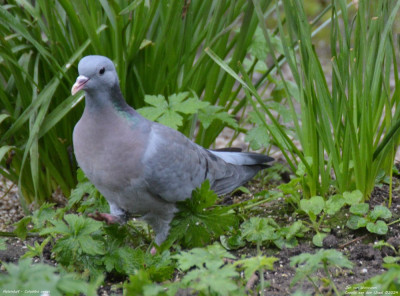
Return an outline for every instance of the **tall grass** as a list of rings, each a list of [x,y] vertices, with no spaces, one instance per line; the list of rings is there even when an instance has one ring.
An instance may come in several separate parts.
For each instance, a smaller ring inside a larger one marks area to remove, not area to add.
[[[106,55],[115,61],[122,91],[128,102],[137,108],[143,106],[144,94],[161,94],[166,96],[184,91],[192,91],[204,100],[221,106],[227,110],[231,108],[241,87],[204,53],[204,48],[211,47],[219,56],[230,59],[230,64],[234,69],[245,57],[258,22],[253,5],[247,0],[223,0],[219,1],[203,0],[182,1],[178,0],[163,1],[91,0],[68,0],[46,1],[11,0],[0,6],[0,173],[18,184],[24,206],[33,201],[40,203],[48,199],[54,190],[60,188],[67,196],[75,183],[75,166],[71,149],[72,128],[82,113],[82,97],[70,96],[70,88],[77,75],[76,64],[82,56],[89,54]],[[210,145],[225,125],[221,122],[213,122],[207,130],[200,129],[197,141],[206,146]],[[192,118],[186,118],[188,123],[192,122]],[[234,113],[241,109],[236,107]]]
[[[358,189],[368,198],[373,190],[377,176],[382,171],[390,175],[396,150],[399,142],[400,128],[400,83],[398,75],[399,69],[396,56],[398,49],[395,43],[393,25],[400,6],[400,1],[359,1],[357,8],[343,0],[333,0],[331,10],[330,42],[332,83],[328,83],[319,57],[313,44],[311,27],[301,1],[282,0],[282,9],[277,8],[279,35],[282,41],[285,58],[300,94],[298,102],[292,96],[287,104],[294,120],[295,139],[288,137],[255,88],[246,73],[241,72],[242,78],[216,55],[210,52],[210,56],[242,84],[259,105],[252,101],[255,108],[264,110],[273,124],[268,124],[261,112],[258,113],[265,126],[276,139],[288,162],[295,168],[301,163],[305,169],[301,177],[305,196],[326,195],[331,190],[332,186],[341,192]],[[271,41],[271,34],[266,25],[265,18],[258,2],[253,0],[263,33],[271,53],[277,52]],[[272,58],[283,81],[286,91],[290,95],[289,86],[279,66],[280,62],[273,53]],[[294,143],[297,138],[300,143],[301,153]],[[295,107],[298,103],[300,107],[298,114]]]

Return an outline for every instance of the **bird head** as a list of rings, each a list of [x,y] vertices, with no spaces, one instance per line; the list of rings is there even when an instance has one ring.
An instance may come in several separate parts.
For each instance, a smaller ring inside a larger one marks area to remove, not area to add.
[[[118,83],[118,77],[114,65],[112,61],[106,57],[97,55],[91,55],[85,57],[81,59],[78,65],[78,69],[79,75],[76,81],[71,90],[72,95],[76,94],[78,91],[83,90],[86,92],[101,91],[106,91],[110,89]]]

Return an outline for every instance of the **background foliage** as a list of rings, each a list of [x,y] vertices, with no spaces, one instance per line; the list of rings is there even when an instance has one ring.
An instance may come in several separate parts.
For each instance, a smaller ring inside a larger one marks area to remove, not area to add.
[[[70,189],[74,187],[76,169],[71,148],[72,128],[81,115],[83,104],[78,104],[83,97],[70,96],[70,88],[77,76],[77,63],[83,55],[98,54],[107,56],[115,61],[122,91],[128,102],[136,108],[144,106],[144,96],[149,95],[159,95],[167,99],[186,91],[193,98],[201,97],[204,103],[200,115],[204,123],[197,134],[197,141],[205,146],[209,146],[227,123],[236,128],[235,122],[222,110],[230,110],[235,104],[232,114],[236,114],[244,103],[235,101],[241,87],[205,54],[204,48],[210,47],[223,58],[229,58],[231,67],[236,68],[239,61],[243,61],[251,43],[258,22],[252,4],[246,0],[232,1],[122,1],[65,1],[36,1],[14,0],[0,6],[0,40],[1,44],[0,76],[1,80],[0,99],[0,116],[2,174],[19,185],[21,196],[29,203],[35,200],[40,203],[49,198],[52,191],[59,187],[65,195],[69,195]],[[192,115],[194,111],[184,109],[178,127],[187,135],[193,135],[197,117]],[[176,122],[177,115],[172,106],[166,106],[166,114]]]

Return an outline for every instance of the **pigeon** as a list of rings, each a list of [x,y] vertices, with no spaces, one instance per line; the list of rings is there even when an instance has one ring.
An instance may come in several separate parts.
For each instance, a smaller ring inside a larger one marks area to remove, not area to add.
[[[112,61],[105,56],[91,55],[81,59],[78,65],[79,74],[71,91],[73,95],[82,89],[85,93],[85,106],[82,116],[75,126],[73,132],[73,144],[75,156],[78,164],[87,177],[107,200],[110,207],[110,213],[98,213],[92,217],[110,223],[124,223],[132,217],[140,216],[154,229],[156,245],[160,245],[166,240],[174,214],[178,211],[176,203],[191,197],[191,192],[208,179],[211,189],[219,195],[227,194],[253,178],[257,172],[268,167],[273,158],[266,155],[249,152],[242,152],[238,149],[209,150],[198,145],[179,132],[161,124],[148,120],[127,104],[120,90],[119,81],[115,67]]]

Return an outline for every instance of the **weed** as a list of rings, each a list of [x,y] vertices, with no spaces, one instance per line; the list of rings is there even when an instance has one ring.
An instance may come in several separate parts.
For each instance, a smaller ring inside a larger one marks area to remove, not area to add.
[[[346,224],[350,229],[358,229],[364,227],[371,233],[375,233],[380,235],[384,235],[388,232],[388,227],[386,223],[381,219],[388,219],[392,217],[390,210],[384,206],[379,205],[375,207],[372,211],[369,211],[369,205],[365,203],[355,204],[350,207],[350,211],[352,214]]]
[[[352,269],[352,263],[340,252],[336,250],[319,250],[316,254],[311,254],[307,253],[295,256],[290,259],[292,267],[297,267],[295,275],[290,285],[293,285],[300,281],[303,281],[306,277],[312,284],[318,293],[318,286],[314,279],[311,276],[319,270],[323,271],[327,277],[329,285],[334,289],[336,295],[340,295],[336,286],[332,278],[331,273],[329,269],[335,267]]]
[[[368,280],[363,283],[357,284],[351,286],[346,288],[346,294],[353,292],[357,293],[359,295],[368,295],[371,291],[375,294],[391,294],[396,295],[400,289],[400,276],[399,278],[400,270],[400,264],[384,264],[383,266],[389,270],[380,275],[375,276]]]

